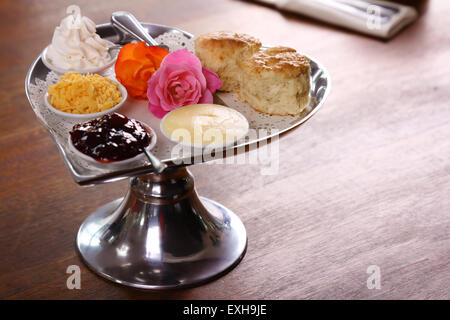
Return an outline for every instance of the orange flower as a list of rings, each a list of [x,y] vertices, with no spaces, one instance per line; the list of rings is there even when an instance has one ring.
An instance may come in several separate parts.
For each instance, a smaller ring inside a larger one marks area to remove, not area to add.
[[[160,66],[163,59],[170,51],[154,46],[148,46],[143,42],[126,44],[120,51],[115,66],[116,79],[125,86],[130,96],[141,99],[147,99],[147,93],[148,81]]]

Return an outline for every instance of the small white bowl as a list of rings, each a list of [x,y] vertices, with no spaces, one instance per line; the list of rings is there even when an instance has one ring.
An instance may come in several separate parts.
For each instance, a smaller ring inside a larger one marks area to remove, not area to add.
[[[81,74],[92,73],[100,73],[110,67],[116,62],[118,55],[119,50],[112,50],[111,55],[111,59],[104,65],[98,67],[83,69],[66,69],[56,66],[52,62],[48,57],[48,51],[50,45],[43,50],[41,55],[41,59],[45,66],[51,70],[59,74],[63,74],[69,72],[77,72]],[[108,47],[115,46],[115,44],[109,41],[105,40],[108,44]]]
[[[73,119],[80,120],[91,119],[103,116],[103,115],[117,111],[123,105],[127,98],[127,90],[122,84],[117,81],[109,79],[111,81],[118,84],[118,88],[122,95],[122,100],[117,104],[111,108],[100,112],[95,113],[81,114],[75,114],[67,112],[64,112],[53,107],[50,102],[50,94],[47,92],[44,97],[44,102],[47,107],[53,112],[63,117]]]
[[[247,135],[249,130],[249,124],[247,118],[243,114],[236,110],[232,108],[230,108],[244,120],[246,124],[246,129],[243,134],[232,141],[228,142],[224,144],[217,144],[215,143],[206,145],[186,142],[174,139],[167,133],[164,131],[163,124],[166,118],[173,112],[181,108],[187,108],[193,105],[188,105],[173,110],[168,113],[161,119],[160,124],[160,131],[166,138],[175,143],[180,144],[183,146],[190,147],[196,149],[202,149],[207,147],[212,149],[216,149],[225,148],[234,145],[238,141]],[[216,105],[220,107],[229,108],[221,105]]]
[[[123,160],[117,161],[113,161],[104,163],[95,159],[90,156],[85,154],[80,151],[73,145],[72,140],[69,133],[68,141],[68,145],[71,150],[79,157],[91,163],[94,163],[98,165],[106,165],[104,166],[118,165],[122,166],[123,165],[129,164],[137,160],[144,159],[147,157],[143,152],[131,158]],[[150,143],[146,148],[149,152],[156,144],[157,140],[157,136],[154,130],[149,126],[143,122],[139,121],[147,131],[147,132],[151,133],[152,137]]]

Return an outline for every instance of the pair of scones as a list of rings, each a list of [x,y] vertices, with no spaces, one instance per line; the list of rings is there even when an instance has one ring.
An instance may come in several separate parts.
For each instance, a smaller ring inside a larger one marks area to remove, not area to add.
[[[204,34],[195,39],[195,52],[204,67],[216,72],[224,84],[219,90],[224,91],[233,91],[238,93],[239,99],[250,104],[257,111],[274,115],[298,115],[307,105],[309,100],[310,82],[310,67],[308,59],[291,48],[285,47],[276,47],[260,50],[261,42],[257,39],[248,35],[221,31],[217,32]]]

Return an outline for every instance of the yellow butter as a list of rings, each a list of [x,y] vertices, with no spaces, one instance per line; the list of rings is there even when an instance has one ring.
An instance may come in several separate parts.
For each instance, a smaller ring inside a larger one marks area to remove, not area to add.
[[[199,104],[179,108],[172,111],[163,118],[161,125],[161,130],[169,137],[173,140],[188,144],[201,146],[212,145],[223,145],[232,143],[247,133],[248,129],[248,122],[243,115],[234,109],[219,105],[211,104]]]

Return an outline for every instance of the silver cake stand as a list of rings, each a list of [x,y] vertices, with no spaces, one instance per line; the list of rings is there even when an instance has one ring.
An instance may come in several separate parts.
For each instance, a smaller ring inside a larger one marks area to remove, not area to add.
[[[89,268],[101,276],[120,284],[145,289],[169,289],[197,285],[220,276],[230,270],[240,262],[245,253],[247,245],[247,234],[242,221],[232,212],[217,202],[197,195],[193,177],[182,163],[193,163],[185,160],[194,160],[198,163],[209,160],[192,156],[188,159],[174,158],[170,151],[171,144],[159,134],[157,122],[148,124],[154,128],[158,135],[157,147],[153,152],[170,167],[161,174],[153,173],[153,168],[144,160],[133,165],[112,168],[92,165],[77,157],[67,145],[68,134],[73,124],[52,114],[32,92],[31,87],[45,80],[50,70],[45,67],[39,55],[31,66],[26,78],[25,89],[31,106],[37,117],[53,138],[74,180],[81,185],[90,185],[130,178],[130,187],[124,198],[115,200],[104,205],[91,214],[82,224],[77,235],[77,248],[82,258]],[[246,115],[250,123],[250,128],[261,128],[261,124],[270,129],[277,129],[255,138],[246,138],[227,149],[247,150],[261,141],[267,141],[302,124],[312,116],[323,103],[330,89],[330,81],[327,71],[315,60],[311,58],[311,80],[310,103],[308,109],[296,117],[267,117],[260,121],[256,112],[252,110]],[[108,24],[97,25],[97,32],[104,38],[116,43],[125,43],[131,40]],[[191,40],[193,35],[175,28],[147,23],[141,23],[154,38],[164,33],[181,34]]]

